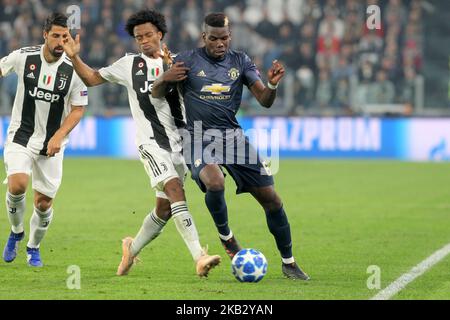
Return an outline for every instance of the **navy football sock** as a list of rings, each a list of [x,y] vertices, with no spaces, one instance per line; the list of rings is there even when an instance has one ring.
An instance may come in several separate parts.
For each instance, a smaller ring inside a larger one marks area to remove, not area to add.
[[[227,208],[224,195],[224,190],[218,191],[213,191],[207,190],[205,197],[205,202],[211,214],[216,226],[219,233],[224,236],[228,236],[230,234],[230,230],[228,226],[228,219]]]
[[[286,215],[283,206],[279,210],[272,212],[266,212],[267,223],[270,231],[273,235],[276,241],[277,247],[280,252],[281,256],[286,259],[292,257],[292,244],[290,226]]]

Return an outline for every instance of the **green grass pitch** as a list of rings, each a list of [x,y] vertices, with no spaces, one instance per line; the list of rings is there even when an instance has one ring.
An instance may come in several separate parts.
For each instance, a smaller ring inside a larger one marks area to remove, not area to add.
[[[268,275],[258,284],[241,284],[231,274],[230,262],[219,243],[213,223],[203,201],[203,195],[189,177],[186,187],[189,206],[198,228],[202,244],[208,244],[210,252],[223,256],[223,263],[205,279],[199,279],[195,274],[195,267],[188,251],[173,224],[169,223],[163,233],[141,253],[142,263],[134,268],[129,276],[123,277],[114,276],[121,257],[121,240],[124,236],[136,234],[145,216],[154,206],[154,192],[150,189],[146,174],[139,161],[100,159],[69,159],[65,159],[63,182],[54,206],[56,216],[41,247],[44,269],[32,269],[26,265],[25,248],[26,241],[22,241],[19,255],[13,263],[0,262],[0,299],[246,299],[266,300],[311,299],[369,299],[379,291],[367,289],[367,268],[372,265],[380,266],[382,289],[437,250],[450,242],[450,164],[410,163],[383,161],[281,161],[279,173],[275,177],[277,191],[282,197],[291,224],[295,257],[312,279],[307,283],[284,279],[281,273],[281,264],[272,235],[268,231],[263,211],[249,195],[235,196],[233,180],[227,177],[227,197],[231,227],[243,246],[258,249],[264,253],[269,262]],[[448,277],[450,256],[405,288],[393,299],[450,299],[450,283]],[[79,266],[81,273],[81,290],[71,290],[66,287],[68,266]],[[0,217],[0,246],[2,251],[9,232],[9,224],[4,208]],[[32,192],[28,192],[27,200],[26,229],[27,234],[32,205]],[[0,195],[5,193],[5,186],[1,186]]]

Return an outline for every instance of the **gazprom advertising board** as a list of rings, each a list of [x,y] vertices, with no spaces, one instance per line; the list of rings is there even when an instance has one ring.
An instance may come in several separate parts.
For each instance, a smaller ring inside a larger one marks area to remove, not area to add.
[[[392,159],[414,161],[450,161],[450,119],[444,118],[434,118],[430,119],[420,118],[385,119],[381,118],[316,118],[256,117],[239,119],[244,131],[259,148],[269,155],[279,154],[280,158],[333,158],[362,159]],[[98,118],[94,117],[85,117],[72,133],[66,151],[66,156],[79,156],[133,158],[137,158],[138,154],[134,143],[135,127],[133,120],[129,117]],[[4,117],[0,119],[0,152],[3,148],[6,137],[9,118]]]

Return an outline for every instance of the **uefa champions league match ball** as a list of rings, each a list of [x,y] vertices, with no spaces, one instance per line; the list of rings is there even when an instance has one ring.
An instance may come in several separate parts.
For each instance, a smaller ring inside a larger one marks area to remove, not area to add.
[[[241,249],[233,258],[231,263],[232,267],[232,272],[235,278],[241,282],[259,282],[265,275],[267,271],[268,264],[266,258],[262,253],[257,250],[253,249]]]

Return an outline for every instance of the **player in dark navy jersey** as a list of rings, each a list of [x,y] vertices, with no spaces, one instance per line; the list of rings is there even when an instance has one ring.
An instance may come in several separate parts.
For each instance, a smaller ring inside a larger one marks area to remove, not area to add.
[[[270,108],[276,97],[276,89],[285,72],[284,67],[275,60],[267,75],[269,83],[267,87],[263,84],[257,67],[245,53],[230,50],[231,33],[228,18],[222,13],[212,13],[205,18],[203,35],[204,47],[180,53],[173,61],[173,66],[154,83],[152,94],[155,98],[162,97],[177,84],[185,103],[188,134],[184,144],[184,156],[192,173],[192,177],[206,194],[205,201],[218,229],[220,239],[231,259],[241,248],[228,225],[227,207],[224,196],[225,183],[222,168],[225,168],[237,184],[237,193],[250,192],[265,210],[268,226],[275,239],[282,258],[282,271],[289,278],[306,280],[310,278],[300,269],[293,257],[290,226],[284,210],[282,201],[275,191],[273,178],[268,168],[243,134],[236,117],[242,99],[243,85],[247,86],[252,93],[263,107]]]

